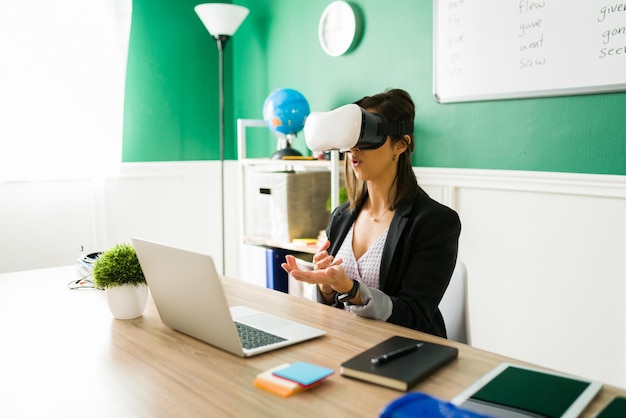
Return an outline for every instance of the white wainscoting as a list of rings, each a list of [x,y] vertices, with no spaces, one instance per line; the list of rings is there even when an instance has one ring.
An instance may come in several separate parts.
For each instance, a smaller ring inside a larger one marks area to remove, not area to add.
[[[0,255],[0,273],[5,272],[72,264],[78,257],[81,245],[88,252],[106,249],[119,242],[129,242],[132,237],[141,237],[213,255],[217,266],[221,271],[221,233],[220,174],[219,161],[197,162],[124,163],[119,177],[96,180],[17,182],[0,184]],[[226,248],[238,248],[237,214],[231,210],[227,215]],[[227,164],[226,190],[237,190],[237,163]],[[238,258],[227,259],[226,273],[230,275],[238,275]],[[238,193],[226,193],[227,207],[238,208]]]
[[[458,256],[467,264],[469,275],[468,297],[471,341],[474,346],[575,374],[592,378],[626,388],[626,233],[626,177],[576,174],[417,168],[416,173],[422,186],[435,198],[457,210],[463,223]]]
[[[481,348],[626,388],[626,234],[626,176],[614,176],[506,171],[415,168],[420,183],[436,199],[456,209],[463,224],[459,252],[469,271],[469,310],[471,343]],[[119,178],[96,181],[68,181],[0,184],[0,272],[65,265],[75,261],[81,245],[88,251],[100,250],[138,236],[213,255],[221,269],[220,174],[219,161],[124,164]],[[240,277],[240,264],[262,276],[265,266],[250,266],[252,260],[240,258],[238,163],[228,160],[225,165],[226,192],[226,275]]]

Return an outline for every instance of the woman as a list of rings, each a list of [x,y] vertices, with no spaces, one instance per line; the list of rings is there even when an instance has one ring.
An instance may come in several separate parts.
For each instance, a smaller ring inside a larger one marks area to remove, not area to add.
[[[380,147],[372,149],[351,148],[345,158],[346,187],[349,201],[333,210],[326,233],[328,240],[313,257],[314,271],[300,270],[293,256],[287,256],[283,268],[297,280],[317,285],[317,301],[341,307],[361,316],[386,321],[446,338],[445,324],[438,305],[446,289],[455,266],[461,225],[457,213],[431,199],[418,185],[411,163],[411,155],[415,147],[413,131],[415,110],[411,96],[403,90],[393,89],[376,95],[363,98],[357,104],[366,110],[386,118],[387,122],[410,127],[396,136],[388,135]]]

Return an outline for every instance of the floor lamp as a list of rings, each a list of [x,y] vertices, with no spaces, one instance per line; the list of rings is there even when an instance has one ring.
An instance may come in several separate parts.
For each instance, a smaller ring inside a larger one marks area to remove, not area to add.
[[[221,206],[222,228],[221,240],[222,242],[222,274],[225,275],[225,255],[226,251],[225,244],[225,221],[224,194],[225,190],[224,177],[224,67],[223,56],[225,44],[229,40],[239,27],[250,11],[245,7],[231,4],[213,3],[195,5],[194,9],[202,22],[208,31],[213,37],[217,44],[219,60],[219,141],[220,157],[221,179]]]

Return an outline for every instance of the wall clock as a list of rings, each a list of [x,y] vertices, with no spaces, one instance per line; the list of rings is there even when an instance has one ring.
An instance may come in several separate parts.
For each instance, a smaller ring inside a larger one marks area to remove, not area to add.
[[[340,56],[348,52],[355,47],[359,40],[361,27],[360,17],[355,7],[345,1],[334,1],[327,6],[323,12],[319,22],[318,33],[319,41],[322,48],[329,56]]]

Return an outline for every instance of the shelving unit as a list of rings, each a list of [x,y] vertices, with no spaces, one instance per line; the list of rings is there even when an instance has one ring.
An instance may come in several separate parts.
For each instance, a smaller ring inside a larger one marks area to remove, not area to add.
[[[237,128],[239,169],[240,199],[241,204],[239,216],[240,222],[240,231],[244,234],[247,229],[245,222],[246,192],[246,169],[260,169],[264,171],[294,171],[319,170],[330,170],[331,176],[331,207],[335,208],[339,203],[340,174],[339,169],[339,151],[331,151],[331,160],[275,160],[268,158],[247,158],[246,149],[246,134],[248,128],[262,128],[267,129],[265,122],[259,119],[238,119]],[[244,237],[244,241],[256,245],[263,245],[291,250],[296,249],[303,252],[315,252],[308,246],[296,243],[277,242],[268,238],[265,242],[263,237]]]
[[[318,245],[308,245],[297,242],[282,242],[270,237],[256,236],[247,236],[245,232],[249,230],[246,224],[246,209],[248,204],[247,175],[250,171],[271,172],[301,172],[325,170],[330,172],[330,187],[331,207],[336,207],[339,203],[339,191],[341,178],[339,170],[339,151],[331,151],[331,160],[275,160],[268,158],[247,158],[246,147],[246,134],[248,129],[255,128],[267,129],[265,122],[259,119],[238,119],[237,128],[240,196],[239,215],[242,248],[241,259],[241,268],[242,276],[247,276],[246,270],[257,272],[261,268],[257,265],[264,261],[259,251],[255,251],[254,247],[261,249],[278,249],[296,253],[313,254],[317,251]],[[257,276],[255,284],[262,284]],[[261,271],[266,272],[265,267]]]

